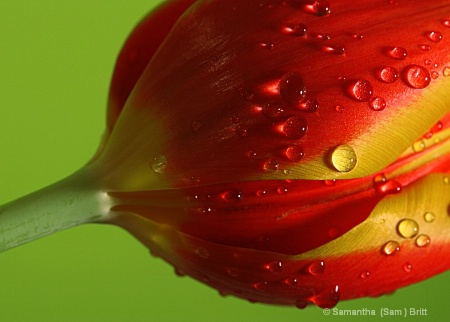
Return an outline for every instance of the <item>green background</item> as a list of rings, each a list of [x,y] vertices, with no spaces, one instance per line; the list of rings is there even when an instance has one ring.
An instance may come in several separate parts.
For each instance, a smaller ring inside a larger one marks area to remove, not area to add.
[[[0,0],[0,203],[6,202],[51,183],[73,172],[85,163],[95,151],[103,130],[107,91],[116,55],[134,24],[159,1],[141,0],[126,1],[86,0],[69,1],[43,0]],[[403,309],[411,307],[428,309],[428,316],[406,319],[416,321],[445,321],[449,310],[448,297],[450,274],[448,273],[377,299],[365,299],[339,303],[338,308],[377,309],[377,318],[324,316],[321,309],[313,307],[304,310],[255,304],[229,297],[223,299],[215,291],[188,278],[177,277],[170,266],[159,259],[152,258],[147,250],[125,232],[115,227],[96,225],[85,225],[0,254],[0,321],[251,321],[374,321],[379,319],[379,308]],[[384,318],[388,321],[406,320],[400,317]]]

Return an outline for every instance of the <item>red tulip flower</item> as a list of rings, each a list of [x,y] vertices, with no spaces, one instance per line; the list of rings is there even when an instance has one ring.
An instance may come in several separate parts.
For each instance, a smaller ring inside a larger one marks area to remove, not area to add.
[[[381,295],[445,271],[450,267],[450,25],[450,6],[447,0],[428,1],[408,0],[336,1],[282,0],[168,1],[145,18],[131,34],[119,56],[112,81],[108,107],[107,130],[100,149],[88,165],[64,181],[1,208],[0,223],[3,249],[85,222],[113,223],[125,228],[157,254],[176,267],[179,274],[187,274],[225,293],[259,302],[305,306],[312,303],[322,307],[333,307],[339,300]]]

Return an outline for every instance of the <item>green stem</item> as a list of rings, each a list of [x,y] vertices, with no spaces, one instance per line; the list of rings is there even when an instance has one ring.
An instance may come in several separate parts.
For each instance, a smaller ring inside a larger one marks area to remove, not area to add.
[[[104,193],[96,187],[89,169],[85,168],[58,182],[38,191],[8,203],[0,207],[0,252],[71,227],[85,223],[99,221],[108,215],[108,200]]]

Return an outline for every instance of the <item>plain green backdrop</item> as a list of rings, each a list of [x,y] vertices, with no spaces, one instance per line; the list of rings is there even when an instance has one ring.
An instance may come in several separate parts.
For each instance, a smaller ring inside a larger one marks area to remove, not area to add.
[[[56,181],[81,167],[94,153],[103,130],[107,91],[117,53],[135,23],[159,1],[143,0],[124,1],[96,0],[59,1],[55,0],[0,0],[0,203],[6,202]],[[375,321],[379,319],[379,309],[427,308],[428,316],[411,318],[395,317],[383,319],[389,321],[447,321],[449,310],[448,297],[450,277],[448,273],[377,299],[364,299],[339,303],[338,309],[374,309],[378,313],[376,318],[324,316],[322,310],[314,307],[301,310],[294,308],[251,304],[243,300],[220,297],[217,292],[190,279],[177,277],[170,266],[160,259],[152,258],[147,250],[125,232],[115,227],[99,225],[87,225],[60,233],[0,254],[0,321],[67,321],[307,321]]]

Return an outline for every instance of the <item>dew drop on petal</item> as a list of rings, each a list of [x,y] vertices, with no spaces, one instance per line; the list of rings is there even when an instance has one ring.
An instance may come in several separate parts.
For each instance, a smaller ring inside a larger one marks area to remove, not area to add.
[[[365,271],[361,273],[360,276],[361,279],[365,279],[369,277],[370,276],[370,272],[369,271]]]
[[[388,180],[384,182],[380,182],[375,184],[375,188],[376,192],[382,195],[393,194],[399,193],[402,189],[402,185],[397,181],[393,180]]]
[[[449,28],[450,26],[450,19],[445,19],[442,23],[444,26]]]
[[[277,102],[269,102],[262,107],[262,113],[266,116],[270,118],[277,118],[283,115],[284,114],[284,110],[282,105]]]
[[[402,60],[406,59],[407,55],[407,52],[405,48],[401,47],[391,47],[387,52],[388,55],[393,58],[400,60]]]
[[[407,263],[403,265],[403,269],[406,273],[410,273],[412,270],[412,265],[409,263]]]
[[[297,145],[291,145],[293,146],[289,146],[285,151],[285,154],[287,158],[291,161],[296,162],[300,161],[304,156],[304,151],[302,147]]]
[[[197,255],[201,258],[206,259],[209,257],[209,252],[204,248],[198,248],[196,251]]]
[[[364,38],[363,34],[359,33],[354,33],[353,35],[352,33],[352,38],[359,40],[362,40]]]
[[[262,291],[266,290],[268,286],[268,282],[266,281],[260,281],[262,282],[257,282],[253,284],[253,288],[255,288],[257,290]]]
[[[436,43],[441,41],[443,37],[441,32],[435,31],[430,31],[432,32],[428,32],[426,35],[428,39]]]
[[[345,47],[340,45],[327,45],[323,47],[323,51],[336,55],[341,55],[345,54]]]
[[[430,84],[431,78],[430,72],[425,68],[419,65],[409,65],[403,69],[402,75],[404,79],[404,80],[410,87],[418,89],[422,89],[426,87]]]
[[[345,112],[344,111],[344,107],[341,105],[336,105],[335,108],[336,112],[341,113]]]
[[[391,66],[387,66],[385,67],[379,71],[378,75],[379,79],[386,83],[392,83],[396,82],[399,78],[399,73],[396,68],[395,68]]]
[[[303,23],[300,23],[296,24],[294,26],[285,28],[286,32],[291,35],[293,36],[300,37],[304,36],[307,32],[307,25]]]
[[[164,171],[167,166],[167,162],[166,157],[162,155],[158,155],[151,160],[151,168],[155,173],[159,173],[160,174]]]
[[[446,66],[447,67],[444,67],[443,71],[443,75],[446,77],[450,76],[450,67]]]
[[[419,229],[419,225],[418,224],[415,220],[409,219],[402,219],[397,225],[397,231],[400,236],[404,238],[411,238],[415,237],[418,233]]]
[[[357,163],[357,158],[356,153],[350,145],[344,144],[338,146],[334,148],[331,154],[331,163],[334,168],[335,169],[340,172],[348,172],[354,169]]]
[[[335,186],[336,184],[336,179],[331,179],[333,180],[324,180],[323,183],[327,186],[332,187],[330,186]]]
[[[425,151],[426,145],[424,140],[418,140],[420,141],[416,141],[413,145],[412,148],[414,152],[418,153],[423,151],[424,149]]]
[[[302,76],[297,72],[289,72],[282,77],[279,84],[280,95],[286,102],[295,104],[299,102],[304,99],[306,92],[306,88]]]
[[[359,79],[359,80],[352,82],[348,88],[349,95],[353,98],[358,101],[365,102],[369,101],[372,98],[373,94],[373,88],[371,83],[367,80],[363,79]]]
[[[339,302],[340,298],[340,294],[338,285],[334,286],[336,287],[328,288],[326,289],[313,296],[312,296],[310,300],[319,307],[322,308],[331,308],[333,307]]]
[[[432,73],[431,71],[431,76],[433,79],[437,79],[439,77],[439,73],[435,71],[433,71]]]
[[[236,132],[240,137],[244,137],[248,135],[248,126],[244,125],[238,125],[236,128]]]
[[[278,261],[270,263],[265,266],[266,269],[273,273],[278,273],[282,271],[282,262]]]
[[[269,171],[277,171],[279,167],[279,164],[277,160],[272,158],[271,158],[265,162],[264,166],[264,170]]]
[[[429,223],[433,222],[436,218],[437,217],[433,214],[435,213],[430,212],[426,212],[424,215],[424,218],[425,222]]]
[[[228,267],[227,269],[226,267],[226,271],[230,276],[235,277],[239,275],[239,270],[236,268],[232,267]]]
[[[370,108],[375,111],[379,111],[383,110],[386,106],[386,103],[384,99],[379,97],[375,97],[371,99],[370,98],[369,104]]]
[[[304,136],[307,130],[307,123],[305,119],[303,117],[299,116],[293,116],[289,118],[280,126],[281,133],[282,132],[287,138],[292,139],[298,139]]]
[[[431,50],[431,46],[430,45],[422,44],[418,46],[420,47],[419,48],[424,51],[429,51]]]
[[[306,99],[298,104],[297,106],[300,110],[308,112],[314,112],[318,109],[319,105],[318,101],[315,99]]]
[[[400,250],[400,246],[398,242],[394,241],[388,241],[387,243],[383,245],[382,249],[382,253],[386,255],[392,255],[396,252]]]
[[[311,275],[316,276],[324,273],[325,269],[325,265],[324,261],[320,260],[318,260],[310,263],[306,268],[306,272]]]
[[[221,197],[224,201],[229,202],[236,202],[242,200],[243,195],[241,191],[237,190],[227,190],[221,194]]]
[[[417,237],[415,242],[417,247],[423,247],[427,246],[430,242],[430,237],[428,235],[422,234]]]
[[[329,14],[330,14],[331,10],[328,1],[324,0],[318,0],[320,1],[315,1],[313,5],[313,11],[319,16],[325,16]]]

